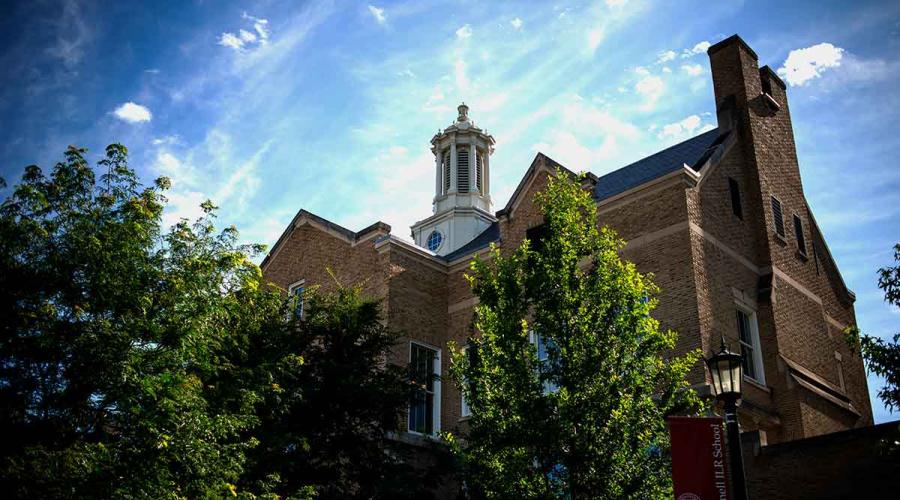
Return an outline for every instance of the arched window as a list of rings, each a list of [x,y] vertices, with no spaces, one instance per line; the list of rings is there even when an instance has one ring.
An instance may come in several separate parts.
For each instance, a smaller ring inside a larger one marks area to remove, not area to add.
[[[469,151],[466,149],[458,149],[457,154],[458,181],[457,192],[462,193],[466,193],[470,191],[469,160]]]

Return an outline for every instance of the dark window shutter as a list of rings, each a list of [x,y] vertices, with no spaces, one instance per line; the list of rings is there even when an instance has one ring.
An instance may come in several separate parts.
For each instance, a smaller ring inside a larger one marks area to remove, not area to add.
[[[771,198],[772,208],[772,212],[774,221],[775,231],[779,236],[784,237],[785,233],[782,209],[782,206],[780,201],[774,197]]]

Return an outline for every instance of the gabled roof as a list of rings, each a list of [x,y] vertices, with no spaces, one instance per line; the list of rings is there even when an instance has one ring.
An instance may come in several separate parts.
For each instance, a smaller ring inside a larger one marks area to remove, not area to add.
[[[478,250],[486,247],[491,243],[500,240],[500,232],[499,223],[495,221],[471,241],[459,248],[441,257],[445,261],[450,262],[461,257],[469,256]]]
[[[516,203],[519,197],[529,184],[536,173],[541,170],[545,170],[550,172],[554,172],[558,169],[563,172],[577,178],[577,174],[551,158],[540,152],[538,152],[528,169],[523,176],[504,208],[496,212],[496,216],[499,217],[508,214]],[[586,171],[587,182],[594,184],[597,180],[596,175]]]
[[[718,129],[714,129],[663,150],[598,178],[594,192],[595,199],[599,201],[621,193],[657,178],[680,169],[685,165],[697,171],[716,147],[726,136],[719,137]]]
[[[268,262],[277,252],[296,226],[305,220],[344,239],[349,243],[353,244],[369,233],[376,231],[387,234],[391,231],[390,225],[380,221],[376,222],[369,226],[357,232],[353,231],[301,208],[286,228],[263,260],[260,266],[264,268]]]

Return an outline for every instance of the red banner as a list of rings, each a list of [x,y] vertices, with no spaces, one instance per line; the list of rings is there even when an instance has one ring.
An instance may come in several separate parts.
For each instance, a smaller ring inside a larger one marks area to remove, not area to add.
[[[671,440],[672,471],[674,487],[675,500],[728,500],[729,494],[727,482],[725,436],[722,418],[668,417]]]

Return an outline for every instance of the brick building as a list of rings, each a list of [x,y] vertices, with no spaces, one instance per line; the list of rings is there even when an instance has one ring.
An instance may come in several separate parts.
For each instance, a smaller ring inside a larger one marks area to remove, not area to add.
[[[847,350],[840,331],[854,323],[854,296],[842,279],[804,196],[784,82],[767,66],[760,68],[754,51],[736,35],[708,48],[719,127],[602,176],[587,175],[585,188],[593,191],[601,223],[613,227],[627,243],[623,256],[644,272],[652,272],[662,291],[654,317],[679,333],[678,352],[700,347],[707,356],[716,351],[722,336],[745,353],[745,392],[739,416],[744,430],[756,430],[764,444],[808,437],[872,424],[872,417],[862,360]],[[528,230],[543,223],[533,198],[560,165],[541,153],[536,156],[511,198],[500,211],[491,212],[490,159],[495,141],[468,118],[468,108],[462,104],[457,121],[431,139],[435,160],[435,213],[412,226],[414,244],[392,235],[390,226],[380,222],[355,232],[301,209],[261,264],[267,280],[294,294],[311,285],[334,286],[327,268],[344,284],[362,283],[367,292],[383,299],[384,314],[390,327],[407,335],[394,351],[393,361],[438,375],[448,372],[447,341],[465,344],[476,302],[463,276],[472,255],[486,253],[491,242],[508,249],[520,245]],[[424,388],[423,401],[410,405],[405,438],[456,428],[466,417],[466,406],[454,384],[446,378]],[[698,391],[709,393],[709,375],[700,363],[690,376]]]

